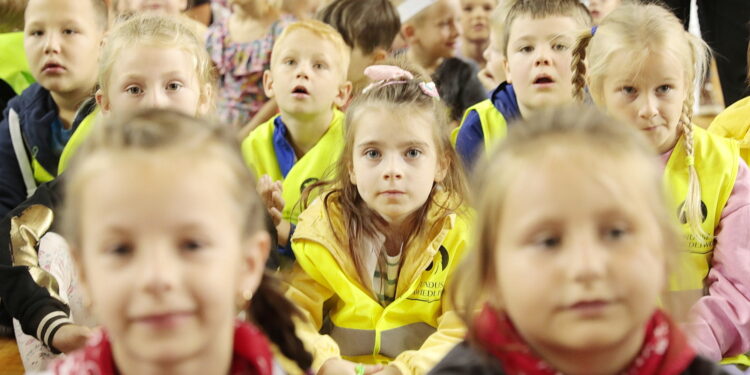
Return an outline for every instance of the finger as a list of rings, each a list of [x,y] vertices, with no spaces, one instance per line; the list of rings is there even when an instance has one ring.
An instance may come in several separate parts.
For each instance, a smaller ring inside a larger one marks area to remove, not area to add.
[[[279,210],[275,208],[270,208],[268,211],[273,221],[274,225],[274,226],[278,226],[282,219],[283,219],[282,212]]]
[[[376,365],[365,365],[365,372],[363,372],[367,375],[374,374],[384,369],[384,367],[382,364],[378,364]]]
[[[272,206],[280,210],[283,210],[285,206],[285,202],[280,192],[273,192],[272,195]]]

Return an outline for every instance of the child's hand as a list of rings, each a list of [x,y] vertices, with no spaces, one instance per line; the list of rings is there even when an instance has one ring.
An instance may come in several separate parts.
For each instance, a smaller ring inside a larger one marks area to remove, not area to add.
[[[83,347],[91,334],[91,330],[87,327],[73,324],[68,324],[61,327],[56,331],[51,343],[54,348],[64,353],[68,353]]]
[[[380,371],[375,373],[375,375],[402,375],[401,371],[396,367],[395,366],[391,366],[389,365],[384,368]]]
[[[333,358],[326,361],[316,374],[323,375],[329,374],[334,375],[359,375],[359,374],[370,375],[379,374],[383,367],[382,365],[363,365],[342,359]],[[364,373],[361,372],[358,374],[356,368],[361,365],[364,369]],[[394,374],[401,374],[399,372]]]
[[[282,213],[285,203],[282,197],[282,193],[283,189],[281,181],[273,181],[269,175],[263,175],[259,180],[257,184],[257,191],[264,203],[273,220],[274,226],[278,226],[283,219],[282,217]]]

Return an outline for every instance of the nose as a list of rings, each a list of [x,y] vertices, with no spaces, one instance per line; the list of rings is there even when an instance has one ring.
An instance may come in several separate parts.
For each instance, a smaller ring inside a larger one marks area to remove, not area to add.
[[[144,104],[149,108],[165,108],[169,103],[166,95],[162,90],[151,88],[148,92],[146,96],[146,101]]]
[[[295,76],[297,78],[305,78],[305,79],[309,78],[309,73],[308,68],[309,70],[308,64],[303,63],[299,63],[296,67]]]
[[[174,251],[167,244],[161,243],[145,251],[141,252],[141,261],[139,261],[142,284],[145,291],[155,296],[159,296],[172,290],[176,285],[179,272],[179,265],[172,253]]]
[[[572,279],[580,283],[589,284],[602,278],[606,272],[608,258],[607,257],[607,250],[599,242],[593,233],[588,233],[573,240],[574,242],[569,245],[571,255],[566,262]]]
[[[457,38],[460,34],[460,30],[458,26],[457,19],[454,18],[450,23],[449,25],[450,29],[450,38],[453,39]]]
[[[57,33],[50,31],[45,34],[45,39],[44,50],[45,54],[54,53],[59,53],[60,49],[59,41],[59,37]]]
[[[386,181],[393,180],[399,180],[403,178],[402,164],[398,157],[387,157],[384,168],[383,177]]]
[[[549,59],[550,51],[550,47],[540,46],[539,47],[535,49],[536,54],[535,56],[534,65],[536,66],[545,65],[549,65],[550,63],[550,57]]]
[[[646,120],[650,120],[658,114],[657,100],[653,94],[649,93],[650,94],[642,95],[640,96],[639,111],[638,115],[642,119]]]

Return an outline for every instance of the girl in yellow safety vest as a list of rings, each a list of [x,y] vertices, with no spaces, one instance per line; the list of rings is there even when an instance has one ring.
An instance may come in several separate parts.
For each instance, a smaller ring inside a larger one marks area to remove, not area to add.
[[[668,10],[656,5],[623,5],[606,17],[596,30],[582,35],[574,51],[574,84],[580,97],[586,82],[594,102],[615,117],[643,132],[661,155],[664,171],[664,177],[676,218],[680,221],[687,245],[681,257],[680,266],[686,277],[671,280],[671,302],[690,308],[692,334],[691,343],[700,353],[715,361],[750,351],[750,208],[750,173],[746,164],[739,157],[739,148],[736,142],[709,133],[691,123],[695,84],[703,78],[708,58],[707,48],[704,42],[686,32],[677,18]],[[748,364],[746,358],[741,358],[734,362]]]
[[[447,112],[431,82],[425,82],[420,74],[391,65],[369,66],[364,72],[373,81],[347,110],[344,151],[337,165],[336,178],[325,192],[302,213],[292,241],[292,248],[297,260],[289,276],[288,297],[306,313],[308,319],[298,325],[298,334],[313,352],[313,368],[320,374],[424,374],[465,335],[463,326],[444,293],[466,248],[468,220],[462,209],[465,187],[462,171],[449,141]]]

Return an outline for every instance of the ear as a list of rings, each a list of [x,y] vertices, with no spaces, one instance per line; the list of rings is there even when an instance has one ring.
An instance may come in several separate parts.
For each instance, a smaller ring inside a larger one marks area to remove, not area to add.
[[[417,41],[416,29],[415,28],[413,24],[406,23],[402,28],[402,34],[404,39],[407,43],[407,45],[411,45],[413,43]]]
[[[512,84],[511,78],[509,65],[507,57],[503,54],[502,58],[503,66],[503,67],[505,74],[506,79],[505,79],[508,84]]]
[[[97,89],[96,93],[95,94],[95,99],[97,104],[100,108],[103,114],[108,114],[110,110],[110,105],[109,100],[104,97],[101,89]]]
[[[266,261],[269,255],[271,242],[269,234],[264,231],[259,231],[246,239],[243,244],[242,253],[242,259],[238,295],[242,295],[245,291],[255,292],[260,284],[265,268]]]
[[[350,162],[347,168],[349,173],[349,179],[351,184],[356,186],[357,185],[356,174],[353,168],[353,164],[354,163]]]
[[[211,84],[205,83],[202,88],[200,92],[201,94],[198,107],[195,113],[199,116],[202,116],[208,113],[211,107],[211,101],[212,93],[213,89]]]
[[[340,108],[344,106],[348,101],[350,94],[352,90],[352,83],[349,81],[344,81],[338,88],[336,96],[334,98],[334,104]]]
[[[369,65],[375,65],[380,62],[386,59],[389,55],[388,51],[380,47],[376,47],[373,51],[371,55],[371,64]]]
[[[439,157],[436,168],[435,179],[435,183],[440,183],[444,180],[447,175],[449,168],[449,163],[446,157]]]
[[[266,95],[269,99],[274,97],[273,86],[273,80],[272,75],[270,70],[265,70],[263,74],[263,85],[264,91]]]

